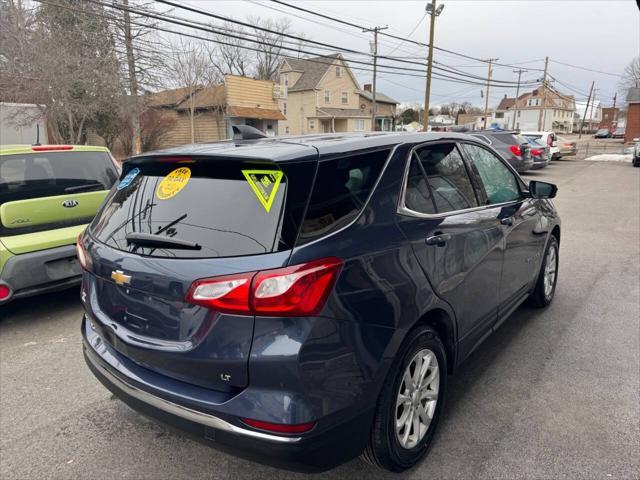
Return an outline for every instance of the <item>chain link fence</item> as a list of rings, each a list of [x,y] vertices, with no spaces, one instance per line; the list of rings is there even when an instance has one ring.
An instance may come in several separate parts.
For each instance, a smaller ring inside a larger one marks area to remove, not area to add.
[[[579,159],[584,159],[595,155],[608,154],[613,154],[620,155],[628,153],[629,146],[621,143],[602,142],[600,143],[588,142],[588,143],[578,145],[576,154],[574,158]]]

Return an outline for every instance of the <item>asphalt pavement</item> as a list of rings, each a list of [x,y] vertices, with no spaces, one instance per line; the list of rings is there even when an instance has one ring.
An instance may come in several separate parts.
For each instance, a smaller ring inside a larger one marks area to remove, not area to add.
[[[539,479],[640,479],[640,170],[627,163],[560,160],[526,178],[551,180],[560,187],[556,204],[562,217],[559,282],[553,304],[545,311],[521,308],[463,364],[450,381],[444,416],[429,457],[417,467],[402,475],[385,474],[356,460],[313,478],[480,479],[516,478]],[[82,360],[79,326],[82,310],[75,290],[18,301],[0,311],[0,479],[142,479],[311,478],[238,459],[191,440],[141,416],[117,400],[93,378]]]

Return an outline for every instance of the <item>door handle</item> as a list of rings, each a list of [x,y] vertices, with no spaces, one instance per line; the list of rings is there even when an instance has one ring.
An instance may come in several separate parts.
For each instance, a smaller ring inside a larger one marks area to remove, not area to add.
[[[501,218],[500,222],[502,225],[511,226],[513,225],[513,217],[511,217]]]
[[[447,233],[441,233],[433,236],[427,237],[426,240],[427,245],[434,245],[442,247],[445,246],[446,242],[452,238],[451,234]]]

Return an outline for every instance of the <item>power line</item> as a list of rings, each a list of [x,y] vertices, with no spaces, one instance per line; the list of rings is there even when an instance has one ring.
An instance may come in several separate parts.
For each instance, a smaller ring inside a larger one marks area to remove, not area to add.
[[[236,38],[261,45],[272,46],[276,46],[282,49],[317,56],[316,58],[309,59],[305,59],[306,61],[328,65],[332,65],[336,57],[330,57],[317,52],[310,52],[306,50],[291,48],[262,41],[255,40],[229,34],[225,32],[219,32],[214,29],[192,25],[187,22],[173,19],[165,15],[162,17],[133,9],[117,5],[108,4],[97,0],[88,0],[94,3],[106,7],[122,11],[128,10],[131,13],[156,19],[178,25],[216,34],[216,33]],[[222,45],[234,47],[257,52],[264,51],[260,49],[243,45],[234,44],[197,35],[190,34],[156,26],[152,26],[153,29],[177,35]],[[424,74],[407,73],[405,70],[421,72],[421,70],[404,68],[384,65],[385,67],[393,70],[381,70],[381,72],[397,75],[421,78],[425,78]],[[442,74],[435,74],[440,79],[448,79],[447,81],[455,83],[472,84],[479,84],[476,82],[457,78]],[[83,10],[57,4],[44,0],[34,0],[40,3],[46,4],[77,11]],[[367,62],[351,59],[343,59],[347,62],[362,64],[370,67],[373,64]],[[372,72],[372,69],[351,66],[351,70],[359,70],[368,72]],[[509,86],[495,85],[494,87],[513,88]],[[132,24],[142,26],[144,25],[132,21]],[[327,61],[319,60],[323,57],[327,57]]]
[[[163,4],[220,20],[241,25],[250,28],[254,28],[269,33],[278,35],[319,46],[326,49],[336,50],[359,55],[368,56],[368,53],[313,40],[295,35],[279,32],[263,27],[257,26],[252,24],[204,10],[186,5],[181,5],[169,0],[157,0],[155,1]],[[486,81],[487,79],[479,76],[463,72],[452,70],[438,65],[436,68],[445,72],[475,80]],[[395,62],[417,65],[424,67],[428,66],[423,62],[403,60],[388,56],[380,55],[379,58]],[[392,68],[401,68],[408,71],[422,72],[422,69],[413,69],[405,67],[400,67],[392,65],[381,65],[381,67]],[[515,85],[515,82],[511,81],[494,79],[494,83],[510,84]],[[440,74],[445,78],[455,78]],[[120,8],[114,4],[111,8]],[[234,37],[234,35],[230,34],[226,36]],[[350,61],[357,63],[354,59]],[[380,32],[381,36],[385,32]],[[186,20],[191,23],[191,20]]]
[[[621,78],[624,76],[623,75],[592,69],[585,67],[575,65],[562,62],[550,59],[551,62],[562,65],[570,67],[587,71],[617,77]]]
[[[356,28],[360,29],[365,28],[360,25],[355,24],[344,20],[320,13],[316,11],[302,7],[298,5],[285,2],[281,0],[271,0],[271,1],[288,7],[294,9],[317,16],[336,22]],[[479,62],[488,63],[483,59],[464,54],[440,47],[434,45],[433,48],[437,50]],[[390,33],[380,33],[382,35],[402,41],[414,44],[423,47],[429,47],[427,43],[422,42],[408,38],[404,38]],[[514,65],[500,64],[493,64],[496,65],[512,68]]]

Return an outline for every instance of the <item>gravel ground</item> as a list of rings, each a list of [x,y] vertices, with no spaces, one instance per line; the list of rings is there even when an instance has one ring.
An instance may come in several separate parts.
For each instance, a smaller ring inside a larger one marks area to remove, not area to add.
[[[560,275],[555,301],[545,312],[521,308],[467,360],[458,373],[451,378],[444,418],[429,457],[418,467],[402,475],[386,475],[356,460],[314,478],[488,479],[507,478],[549,479],[640,478],[640,283],[640,171],[625,163],[561,160],[526,177],[554,181],[561,188],[556,203],[563,219]],[[19,301],[0,312],[0,479],[84,478],[121,479],[301,478],[305,477],[238,459],[192,441],[142,417],[114,399],[91,375],[82,361],[79,327],[81,312],[76,290]]]

